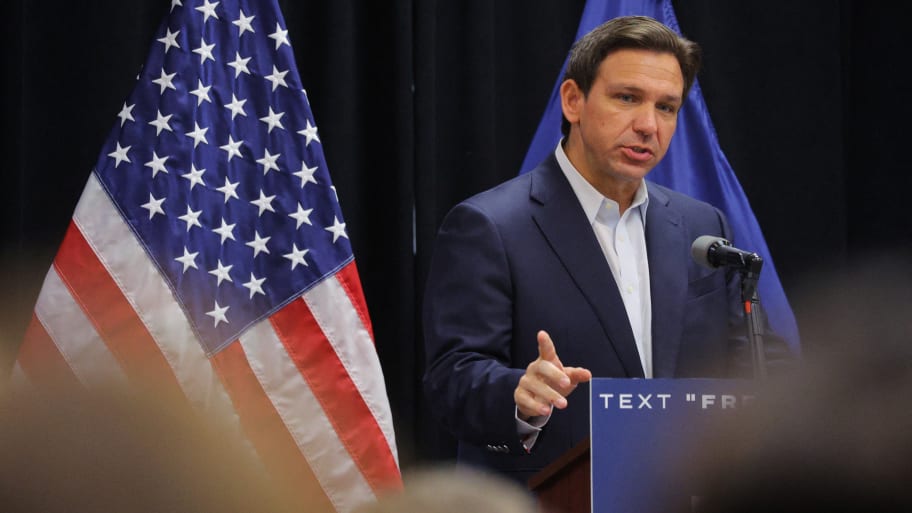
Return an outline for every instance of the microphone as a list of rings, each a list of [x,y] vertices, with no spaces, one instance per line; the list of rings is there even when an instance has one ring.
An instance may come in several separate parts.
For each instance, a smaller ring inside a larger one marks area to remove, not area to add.
[[[702,266],[712,269],[723,267],[730,267],[738,269],[741,275],[741,299],[747,324],[747,334],[750,347],[754,377],[764,381],[767,377],[766,362],[763,344],[763,325],[754,312],[760,306],[757,291],[759,275],[764,260],[758,254],[738,249],[732,246],[730,242],[724,238],[708,235],[696,237],[691,247],[691,254],[694,260]]]
[[[758,270],[762,263],[762,257],[755,253],[746,251],[733,247],[729,241],[723,238],[704,234],[693,241],[691,249],[691,255],[698,264],[711,269],[722,267],[733,267],[744,270]]]

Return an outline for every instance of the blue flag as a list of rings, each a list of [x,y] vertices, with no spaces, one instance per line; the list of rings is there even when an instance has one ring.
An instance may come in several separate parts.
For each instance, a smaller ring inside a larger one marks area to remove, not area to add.
[[[737,239],[737,246],[758,253],[765,260],[759,283],[759,292],[772,329],[786,340],[793,351],[798,352],[800,345],[797,325],[758,223],[750,207],[748,200],[720,146],[698,83],[695,82],[679,114],[677,129],[665,158],[648,176],[651,181],[712,204],[724,212]],[[605,21],[616,17],[630,15],[646,15],[654,18],[680,33],[680,29],[670,0],[588,0],[584,9],[576,37],[578,39]],[[563,69],[550,97],[549,102],[523,163],[521,173],[530,171],[553,151],[561,136],[560,125],[562,117],[559,88],[563,74]]]

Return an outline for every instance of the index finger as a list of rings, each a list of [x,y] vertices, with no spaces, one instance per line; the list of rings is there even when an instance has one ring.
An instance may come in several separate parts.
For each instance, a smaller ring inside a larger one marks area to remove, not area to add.
[[[539,357],[544,360],[551,361],[558,361],[555,347],[553,342],[548,333],[543,330],[540,330],[537,335],[538,348],[539,352]]]

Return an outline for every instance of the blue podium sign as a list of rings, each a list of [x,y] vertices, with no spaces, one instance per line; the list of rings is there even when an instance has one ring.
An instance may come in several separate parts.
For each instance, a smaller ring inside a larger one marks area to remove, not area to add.
[[[754,382],[741,380],[695,379],[624,379],[596,378],[590,385],[591,505],[594,513],[666,513],[674,511],[697,511],[701,492],[698,485],[680,474],[686,467],[682,461],[707,432],[711,423],[726,414],[749,405],[754,397]]]

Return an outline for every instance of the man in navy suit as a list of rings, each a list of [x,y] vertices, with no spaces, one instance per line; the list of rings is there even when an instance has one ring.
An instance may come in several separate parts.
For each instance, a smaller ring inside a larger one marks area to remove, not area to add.
[[[678,113],[700,65],[699,47],[650,17],[623,17],[602,24],[574,45],[561,89],[564,137],[553,154],[534,170],[462,202],[448,214],[438,234],[427,285],[423,316],[427,354],[426,391],[438,419],[459,439],[458,461],[480,465],[525,480],[588,435],[588,393],[570,393],[593,377],[729,377],[744,344],[738,276],[733,272],[700,268],[690,257],[691,242],[703,234],[733,239],[722,212],[711,206],[643,179],[664,156],[675,130]]]

